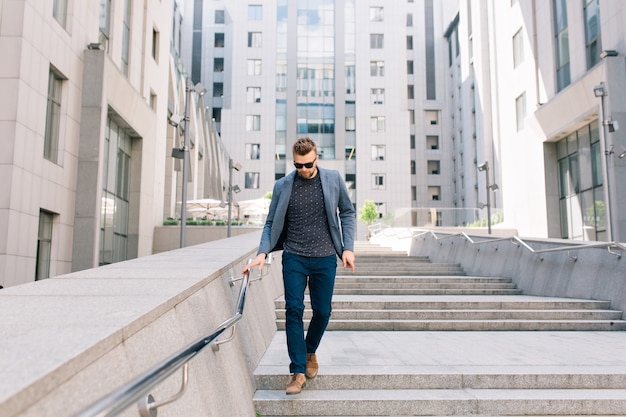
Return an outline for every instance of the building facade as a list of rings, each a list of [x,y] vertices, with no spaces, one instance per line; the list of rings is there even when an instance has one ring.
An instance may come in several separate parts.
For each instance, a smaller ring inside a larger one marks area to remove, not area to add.
[[[223,141],[229,152],[243,167],[234,179],[242,188],[241,199],[258,198],[272,189],[274,181],[292,171],[291,145],[299,136],[309,136],[318,143],[320,166],[338,170],[343,174],[351,191],[353,203],[360,208],[366,200],[374,201],[383,220],[387,218],[396,225],[442,224],[444,212],[453,223],[453,213],[444,209],[452,205],[450,165],[446,131],[448,122],[443,116],[447,101],[445,68],[444,7],[453,7],[457,2],[419,1],[398,2],[392,7],[385,1],[325,0],[298,1],[276,0],[258,2],[193,0],[186,3],[186,13],[194,13],[194,21],[187,20],[184,33],[189,41],[183,56],[186,65],[192,69],[192,78],[203,83],[209,89],[212,111]],[[360,223],[357,235],[364,239],[367,232]]]
[[[225,201],[233,184],[242,190],[236,200],[256,199],[271,191],[274,181],[294,170],[289,150],[299,136],[309,136],[318,142],[321,166],[342,172],[358,209],[369,199],[376,204],[382,221],[397,226],[469,226],[478,224],[517,230],[522,236],[587,240],[626,240],[626,84],[626,0],[415,0],[361,2],[354,0],[280,0],[246,1],[54,0],[50,2],[0,0],[0,84],[2,88],[0,126],[3,151],[0,155],[0,286],[10,286],[152,253],[154,229],[166,219],[181,219],[183,160],[187,161],[186,199],[210,198]],[[356,239],[366,239],[367,228],[360,221]]]
[[[501,183],[502,207],[505,214],[504,221],[518,229],[521,235],[581,240],[622,241],[626,240],[626,182],[626,161],[622,152],[626,143],[626,131],[622,129],[626,107],[626,67],[625,57],[626,33],[623,24],[626,18],[626,2],[605,0],[552,1],[520,0],[508,2],[460,2],[461,9],[477,6],[483,12],[471,13],[473,24],[490,27],[489,43],[492,105],[493,157]]]
[[[186,74],[178,58],[182,9],[177,2],[140,0],[112,0],[90,1],[55,0],[43,2],[26,0],[0,3],[0,46],[3,57],[0,67],[1,103],[4,110],[0,116],[3,150],[0,157],[1,182],[0,221],[0,286],[10,286],[145,255],[152,254],[154,226],[161,225],[165,217],[180,217],[180,160],[171,159],[172,149],[182,148],[183,126],[174,127],[167,123],[171,115],[184,114]],[[190,100],[190,166],[189,199],[222,193],[221,171],[209,173],[209,167],[220,170],[219,142],[200,98],[195,93]]]

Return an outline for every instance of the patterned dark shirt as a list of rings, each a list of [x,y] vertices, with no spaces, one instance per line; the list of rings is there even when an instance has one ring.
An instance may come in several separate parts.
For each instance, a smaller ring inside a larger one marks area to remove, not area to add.
[[[286,222],[287,236],[283,246],[285,251],[298,255],[308,257],[322,257],[336,254],[331,238],[324,205],[324,197],[319,172],[313,179],[306,179],[296,174],[287,211]]]

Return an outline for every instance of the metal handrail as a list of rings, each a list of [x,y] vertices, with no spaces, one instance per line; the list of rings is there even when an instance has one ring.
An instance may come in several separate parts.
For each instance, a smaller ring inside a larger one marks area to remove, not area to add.
[[[152,389],[186,364],[201,351],[229,328],[235,325],[242,318],[246,293],[249,282],[249,271],[243,274],[235,314],[219,325],[214,332],[207,336],[199,339],[166,359],[141,375],[100,399],[87,408],[74,416],[76,417],[111,417],[116,416],[130,406],[149,394]]]
[[[621,259],[622,254],[614,252],[610,249],[616,248],[626,252],[626,246],[621,243],[616,241],[612,242],[596,242],[592,243],[563,246],[554,248],[542,249],[537,250],[532,247],[522,239],[516,236],[501,238],[493,238],[477,241],[473,240],[470,236],[463,232],[455,234],[449,234],[439,238],[431,229],[420,233],[414,234],[414,238],[422,236],[425,234],[430,234],[437,240],[442,240],[454,237],[459,236],[473,244],[478,245],[503,241],[509,241],[515,245],[523,247],[532,253],[538,254],[542,253],[553,252],[578,250],[590,248],[606,248],[609,253]]]

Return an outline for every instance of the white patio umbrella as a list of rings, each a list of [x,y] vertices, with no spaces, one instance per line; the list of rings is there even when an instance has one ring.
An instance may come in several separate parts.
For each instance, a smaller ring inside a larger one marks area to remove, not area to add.
[[[187,203],[187,213],[195,214],[191,217],[196,217],[202,214],[209,214],[215,209],[219,209],[221,201],[214,199],[208,198],[204,199],[188,200]],[[179,208],[181,204],[179,200],[177,204]]]

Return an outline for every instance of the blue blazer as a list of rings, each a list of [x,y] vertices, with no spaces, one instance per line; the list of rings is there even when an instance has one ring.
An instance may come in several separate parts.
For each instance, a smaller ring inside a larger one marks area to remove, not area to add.
[[[345,182],[338,171],[323,169],[318,166],[318,175],[320,175],[324,199],[324,204],[332,241],[338,256],[341,257],[344,250],[354,251],[354,242],[356,213],[348,192]],[[268,214],[263,230],[258,252],[268,254],[273,251],[282,250],[286,234],[284,229],[286,216],[291,193],[296,173],[295,170],[277,181],[273,188],[273,192]]]

